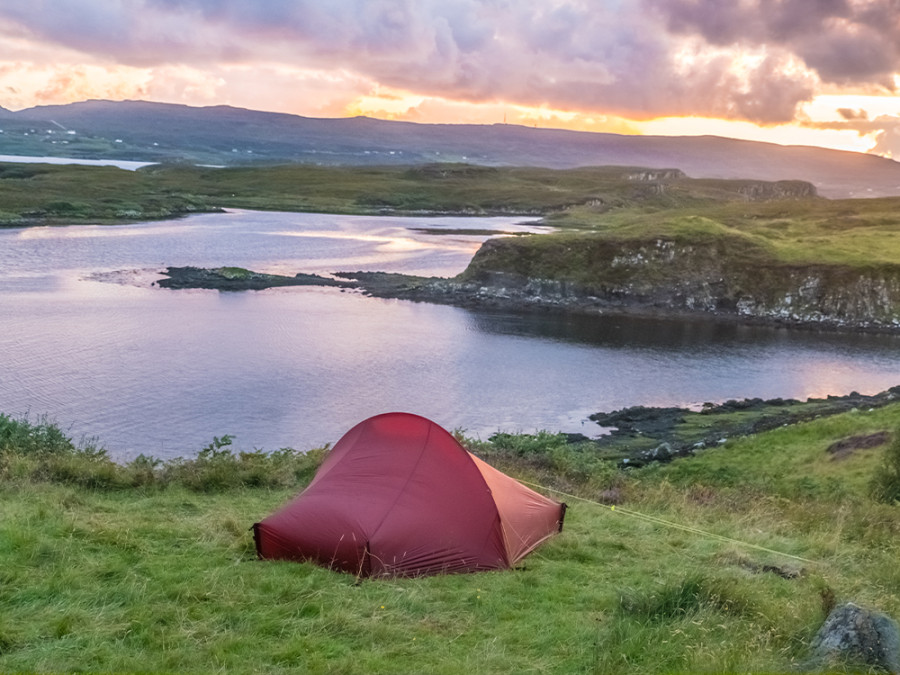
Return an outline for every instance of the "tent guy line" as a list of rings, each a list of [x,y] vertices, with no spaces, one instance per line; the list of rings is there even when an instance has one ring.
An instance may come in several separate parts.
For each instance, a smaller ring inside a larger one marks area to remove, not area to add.
[[[613,512],[633,517],[640,520],[688,532],[720,541],[725,543],[729,543],[793,559],[815,565],[820,565],[820,562],[785,552],[710,532],[691,526],[682,524],[623,508],[605,504],[556,489],[519,479],[522,484],[542,490],[555,493],[564,497],[592,504]]]

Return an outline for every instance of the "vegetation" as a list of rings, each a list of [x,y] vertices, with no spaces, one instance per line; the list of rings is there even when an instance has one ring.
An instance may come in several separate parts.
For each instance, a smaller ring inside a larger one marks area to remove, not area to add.
[[[505,213],[541,215],[587,204],[604,212],[637,206],[656,209],[683,206],[699,207],[727,200],[749,200],[748,185],[765,186],[780,185],[757,181],[691,180],[676,172],[662,192],[657,181],[644,181],[634,168],[605,167],[559,170],[536,168],[496,168],[457,164],[428,165],[417,167],[335,167],[304,165],[216,168],[183,165],[156,165],[132,172],[110,167],[65,166],[34,164],[1,164],[0,169],[0,208],[8,224],[34,223],[75,223],[89,220],[120,221],[167,217],[184,213],[232,208],[353,213],[414,212],[476,214]],[[760,193],[775,198],[779,193]]]
[[[587,285],[614,285],[624,282],[620,276],[636,269],[634,265],[610,265],[616,255],[662,255],[660,241],[694,249],[694,259],[681,261],[684,266],[696,266],[706,261],[738,274],[765,266],[770,269],[809,266],[837,266],[849,270],[872,271],[880,269],[896,270],[896,262],[900,257],[900,198],[865,200],[788,200],[753,203],[730,203],[673,209],[626,208],[612,213],[579,207],[549,216],[545,222],[563,230],[556,235],[501,240],[479,251],[463,278],[476,278],[485,271],[507,271],[531,278],[568,280]],[[658,271],[685,276],[689,270],[678,270],[678,259]],[[653,267],[640,267],[641,280],[652,281]]]
[[[89,221],[122,222],[146,219],[173,217],[193,212],[215,210],[204,199],[177,187],[160,189],[140,173],[111,167],[61,166],[34,164],[11,164],[1,163],[0,168],[0,225],[65,224]]]
[[[729,241],[732,247],[748,249],[750,255],[763,256],[784,264],[844,264],[864,268],[897,261],[900,254],[900,201],[896,198],[836,200],[813,199],[760,201],[752,203],[724,202],[692,211],[665,209],[649,213],[623,210],[614,214],[601,214],[588,209],[573,209],[552,218],[549,224],[585,231],[616,241],[631,240],[652,241],[662,236],[675,241]]]
[[[884,458],[881,467],[874,475],[871,486],[872,496],[879,501],[896,504],[900,503],[900,428],[894,433],[894,440],[885,452]]]
[[[900,428],[900,403],[869,410],[862,409],[732,440],[691,457],[622,472],[557,434],[502,436],[469,445],[494,465],[530,483],[555,489],[570,505],[565,531],[510,572],[365,582],[305,564],[256,561],[249,526],[285,502],[307,482],[326,449],[305,454],[286,449],[272,454],[235,451],[228,436],[217,438],[193,459],[165,463],[144,457],[114,465],[96,443],[75,444],[52,423],[0,417],[0,651],[0,671],[334,672],[482,672],[636,673],[705,671],[784,672],[805,664],[808,643],[834,603],[852,601],[900,617],[900,521],[896,505],[878,502],[868,495],[872,477],[892,451],[883,445],[834,458],[826,449],[840,439]]]

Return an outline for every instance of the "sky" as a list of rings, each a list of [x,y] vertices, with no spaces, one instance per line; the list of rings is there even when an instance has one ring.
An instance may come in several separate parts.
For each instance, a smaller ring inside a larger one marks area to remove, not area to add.
[[[690,135],[706,134],[870,152],[900,160],[900,0],[0,0],[0,106],[11,110],[91,99],[137,99],[194,105],[225,105],[319,117],[368,116],[417,122],[510,124],[632,134]]]

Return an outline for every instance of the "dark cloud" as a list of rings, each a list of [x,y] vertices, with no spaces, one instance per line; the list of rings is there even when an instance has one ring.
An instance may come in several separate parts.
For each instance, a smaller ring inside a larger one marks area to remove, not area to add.
[[[837,111],[845,120],[868,120],[868,113],[862,109],[855,110],[847,108],[838,108]]]
[[[823,24],[829,21],[846,18],[852,14],[848,0],[763,0],[723,2],[719,0],[647,0],[647,5],[655,10],[667,23],[670,29],[678,33],[698,34],[711,44],[723,46],[742,42],[756,44],[774,43],[781,44],[803,37],[818,34]]]
[[[260,63],[345,72],[425,95],[481,102],[498,101],[645,118],[666,115],[705,115],[774,123],[792,120],[798,104],[813,97],[816,80],[794,64],[798,58],[827,82],[888,82],[889,75],[899,69],[898,0],[764,0],[725,2],[718,0],[353,0],[128,0],[53,0],[54,11],[47,11],[46,3],[0,0],[0,21],[50,43],[133,66],[184,65],[200,68],[213,64]],[[756,51],[758,58],[736,65],[725,49],[734,45]]]
[[[893,0],[758,0],[751,2],[720,2],[716,0],[645,0],[666,23],[669,29],[678,34],[699,36],[711,44],[722,46],[740,44],[781,48],[797,56],[825,82],[844,84],[851,83],[869,83],[892,87],[892,75],[900,70],[900,2]]]

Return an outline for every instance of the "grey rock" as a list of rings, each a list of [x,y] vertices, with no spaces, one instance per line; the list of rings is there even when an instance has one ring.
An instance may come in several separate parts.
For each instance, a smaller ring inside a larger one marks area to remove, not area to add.
[[[886,615],[862,608],[852,603],[848,603],[833,609],[813,640],[810,668],[826,668],[838,665],[863,668],[867,670],[895,673],[900,673],[900,631],[896,622]]]

